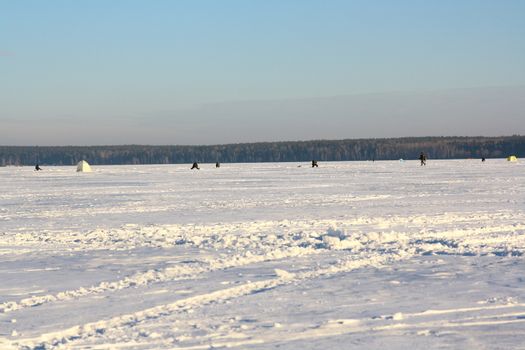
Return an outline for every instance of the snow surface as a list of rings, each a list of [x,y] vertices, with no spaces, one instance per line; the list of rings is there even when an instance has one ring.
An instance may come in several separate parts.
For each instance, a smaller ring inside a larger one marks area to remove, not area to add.
[[[414,161],[320,163],[320,168],[310,168],[307,163],[224,164],[219,168],[204,163],[199,171],[190,171],[188,165],[142,166],[93,166],[93,173],[76,173],[75,167],[46,167],[39,173],[28,167],[0,169],[0,349],[207,349],[228,348],[251,349],[393,349],[420,348],[507,349],[525,348],[525,278],[523,273],[525,245],[525,164],[490,159],[483,163],[478,160],[430,160],[425,168]]]

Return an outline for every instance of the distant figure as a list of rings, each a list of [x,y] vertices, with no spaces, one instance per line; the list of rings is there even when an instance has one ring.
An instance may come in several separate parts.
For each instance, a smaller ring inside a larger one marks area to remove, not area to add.
[[[486,162],[484,161],[486,160],[483,156],[481,160],[482,162]]]
[[[36,168],[33,170],[38,171],[42,170],[39,165],[40,164],[36,164],[35,167]]]
[[[218,162],[216,162],[215,166],[217,167],[215,168],[219,168],[220,167],[220,163]]]
[[[420,163],[421,161],[421,166],[427,165],[426,164],[426,159],[427,159],[425,154],[422,151],[419,157]]]
[[[318,164],[316,160],[312,160],[312,169],[314,167],[318,167]]]
[[[200,169],[197,162],[194,162],[191,168],[191,170],[195,169],[200,170]]]

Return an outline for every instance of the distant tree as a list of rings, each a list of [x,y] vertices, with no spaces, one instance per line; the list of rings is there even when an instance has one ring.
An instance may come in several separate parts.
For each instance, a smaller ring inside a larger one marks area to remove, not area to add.
[[[432,159],[471,158],[490,158],[503,157],[510,154],[525,155],[525,136],[516,136],[502,137],[428,137],[377,139],[319,140],[305,141],[232,144],[207,146],[150,146],[144,145],[98,146],[81,147],[77,146],[38,147],[0,146],[0,165],[33,165],[37,163],[44,165],[73,165],[84,158],[93,164],[153,164],[192,163],[196,160],[207,163],[214,163],[219,159],[224,162],[249,162],[310,161],[314,159],[322,161],[369,160],[417,159],[422,150]]]

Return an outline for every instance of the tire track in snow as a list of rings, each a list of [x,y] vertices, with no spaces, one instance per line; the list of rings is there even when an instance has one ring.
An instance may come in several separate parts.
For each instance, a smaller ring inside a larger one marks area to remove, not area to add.
[[[13,301],[5,302],[0,304],[0,313],[8,313],[26,308],[34,307],[49,303],[71,300],[87,296],[95,295],[107,292],[113,292],[132,287],[149,285],[153,283],[157,283],[187,279],[192,279],[199,275],[206,273],[225,269],[245,266],[249,264],[314,254],[318,254],[322,251],[309,248],[301,248],[297,247],[293,249],[273,251],[263,255],[251,255],[247,257],[242,255],[236,255],[225,258],[203,261],[206,266],[199,264],[169,267],[161,270],[149,270],[145,272],[140,272],[116,281],[110,282],[102,282],[96,286],[86,287],[40,296],[35,296],[23,299],[17,302]]]
[[[49,349],[69,343],[103,335],[109,329],[133,327],[143,322],[168,316],[177,313],[205,306],[212,303],[220,303],[285,285],[311,279],[324,277],[365,267],[373,266],[379,268],[409,257],[405,255],[390,254],[381,256],[373,256],[357,260],[348,260],[332,266],[295,273],[291,273],[281,270],[276,270],[276,278],[253,282],[249,282],[242,285],[228,288],[179,300],[173,303],[162,305],[125,315],[115,317],[108,320],[102,320],[73,327],[60,331],[43,334],[35,338],[21,339],[12,343],[20,349],[26,350]]]
[[[303,223],[299,227],[304,228],[302,236],[296,237],[293,230],[284,241],[288,244],[293,241],[293,246],[283,249],[277,248],[275,241],[261,242],[256,248],[263,254],[239,254],[227,257],[204,261],[200,264],[167,267],[163,269],[140,272],[113,282],[102,282],[95,286],[84,287],[41,296],[34,296],[17,301],[9,301],[0,304],[0,314],[49,303],[76,299],[82,297],[117,291],[128,288],[182,279],[190,279],[201,274],[261,262],[317,254],[325,250],[340,250],[351,249],[353,254],[373,250],[380,251],[386,249],[399,252],[412,248],[415,255],[428,254],[439,254],[480,255],[489,254],[522,255],[525,248],[525,225],[519,224],[462,229],[461,228],[439,231],[425,229],[416,239],[409,233],[392,231],[382,232],[352,233],[348,236],[344,235],[345,228],[340,231],[332,229],[320,235],[317,230],[304,234],[304,230],[310,225]],[[282,222],[267,222],[252,225],[250,230],[239,224],[235,225],[237,229],[242,228],[242,233],[232,238],[225,234],[207,233],[200,235],[192,235],[190,231],[176,237],[181,241],[201,248],[242,249],[246,247],[243,239],[253,240],[254,227],[276,230]],[[351,228],[353,223],[337,222],[336,227]],[[200,231],[216,232],[209,227]],[[334,221],[327,221],[324,226],[329,226]],[[508,233],[513,233],[511,241]]]

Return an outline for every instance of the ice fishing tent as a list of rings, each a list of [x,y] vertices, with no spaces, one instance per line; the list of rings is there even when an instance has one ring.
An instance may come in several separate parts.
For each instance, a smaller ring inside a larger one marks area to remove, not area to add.
[[[77,172],[91,172],[91,168],[88,162],[84,160],[78,162],[77,167]]]
[[[509,156],[507,157],[507,161],[514,162],[515,162],[517,161],[517,157],[514,155]]]

